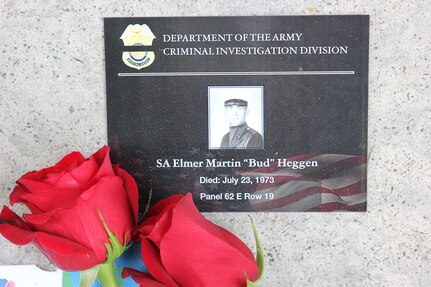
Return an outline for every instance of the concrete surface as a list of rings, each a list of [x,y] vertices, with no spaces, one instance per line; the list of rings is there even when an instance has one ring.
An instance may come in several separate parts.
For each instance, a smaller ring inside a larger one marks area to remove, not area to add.
[[[266,272],[261,284],[266,286],[431,286],[431,138],[430,63],[431,17],[429,2],[425,0],[355,1],[295,1],[287,0],[263,1],[249,0],[233,1],[187,0],[173,1],[106,1],[0,0],[0,204],[5,204],[16,179],[25,172],[51,165],[63,155],[75,149],[89,155],[106,142],[106,114],[103,27],[103,17],[150,16],[296,15],[367,14],[371,16],[369,95],[369,122],[368,213],[258,213],[252,215],[260,231],[266,255]],[[44,268],[50,267],[46,259],[32,246],[16,247],[0,237],[0,265],[37,263]],[[250,245],[254,246],[249,220],[246,214],[206,214],[209,218],[237,234]]]

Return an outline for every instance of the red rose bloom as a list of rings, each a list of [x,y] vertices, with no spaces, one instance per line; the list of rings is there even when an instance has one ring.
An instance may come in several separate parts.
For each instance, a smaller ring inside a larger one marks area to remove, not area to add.
[[[149,274],[145,274],[128,268],[123,271],[123,276],[131,276],[141,285],[147,287],[238,287],[246,287],[247,278],[253,281],[257,279],[259,275],[258,268],[252,253],[242,241],[231,233],[205,219],[197,209],[193,202],[191,194],[185,196],[175,195],[159,202],[148,211],[148,218],[137,228],[141,239],[141,253]]]
[[[3,207],[0,216],[0,234],[15,244],[24,245],[33,242],[55,265],[64,270],[71,271],[85,270],[104,262],[107,258],[107,250],[104,244],[109,242],[108,235],[101,218],[105,221],[107,226],[123,245],[129,241],[132,232],[136,225],[138,209],[138,192],[136,184],[131,176],[117,165],[111,164],[109,156],[109,147],[104,146],[87,160],[78,152],[70,153],[54,166],[28,173],[19,179],[16,186],[10,196],[10,204],[23,203],[30,209],[31,214],[24,214],[22,219],[7,207]]]

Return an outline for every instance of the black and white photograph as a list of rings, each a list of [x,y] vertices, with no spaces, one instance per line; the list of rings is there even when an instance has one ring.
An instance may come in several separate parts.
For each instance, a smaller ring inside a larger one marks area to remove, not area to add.
[[[263,102],[264,86],[209,86],[208,94],[209,149],[264,149],[264,122]]]

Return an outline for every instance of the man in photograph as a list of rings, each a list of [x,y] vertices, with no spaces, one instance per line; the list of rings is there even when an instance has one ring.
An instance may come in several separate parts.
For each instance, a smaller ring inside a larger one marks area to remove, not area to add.
[[[261,134],[256,131],[248,126],[246,122],[246,117],[249,111],[248,108],[248,102],[244,100],[240,99],[229,99],[224,102],[225,109],[225,113],[227,117],[230,127],[229,132],[224,135],[221,142],[221,148],[228,149],[256,149],[263,148],[263,143]]]

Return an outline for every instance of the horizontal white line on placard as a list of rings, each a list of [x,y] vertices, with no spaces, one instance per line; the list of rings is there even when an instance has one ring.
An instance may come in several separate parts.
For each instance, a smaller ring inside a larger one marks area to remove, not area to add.
[[[233,75],[242,76],[278,76],[276,75],[285,76],[295,76],[318,75],[354,75],[356,71],[263,71],[259,72],[167,72],[139,73],[141,72],[133,73],[118,73],[118,76],[123,77],[164,77],[187,76],[235,76]]]

